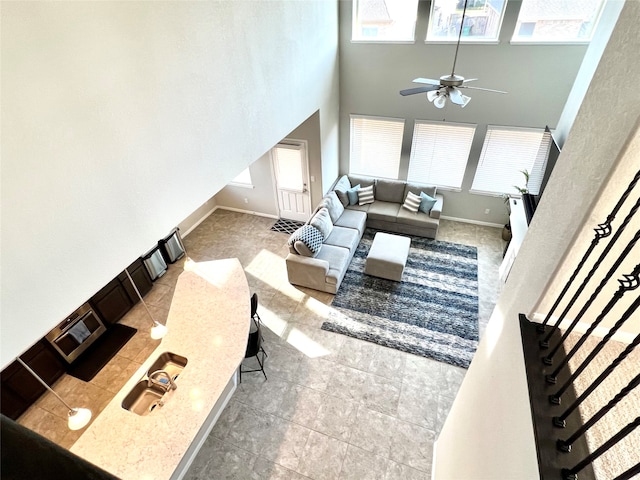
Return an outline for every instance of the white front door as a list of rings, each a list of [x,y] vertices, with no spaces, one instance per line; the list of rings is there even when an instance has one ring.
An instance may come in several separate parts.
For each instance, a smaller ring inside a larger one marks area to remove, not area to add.
[[[311,214],[311,203],[308,185],[308,166],[306,141],[286,140],[274,147],[271,151],[280,218],[302,221],[308,220]]]

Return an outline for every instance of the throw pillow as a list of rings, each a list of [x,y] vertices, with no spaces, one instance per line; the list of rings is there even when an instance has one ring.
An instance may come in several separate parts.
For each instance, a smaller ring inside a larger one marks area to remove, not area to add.
[[[335,191],[330,191],[323,199],[321,205],[327,208],[332,222],[335,223],[340,217],[344,211],[344,207],[341,202],[338,198]]]
[[[349,202],[347,194],[347,190],[351,188],[351,184],[347,176],[343,175],[338,181],[335,186],[334,189],[338,198],[344,206],[348,206]]]
[[[421,197],[412,193],[413,192],[408,192],[407,196],[404,203],[402,207],[412,212],[418,212],[418,208],[420,207],[421,203]]]
[[[358,204],[361,205],[369,204],[374,202],[373,185],[362,188],[357,191],[358,195]]]
[[[319,230],[323,236],[323,239],[326,239],[331,233],[333,226],[329,212],[327,208],[324,207],[319,209],[309,222],[309,224],[313,226]]]
[[[429,214],[431,210],[437,201],[436,199],[428,195],[423,192],[420,193],[421,200],[419,208],[419,210],[427,214]]]
[[[322,233],[316,228],[311,225],[306,224],[296,230],[289,238],[288,245],[294,249],[300,255],[313,257],[319,252],[323,241]]]
[[[358,203],[358,191],[360,188],[360,184],[357,185],[347,190],[349,205],[357,205]]]

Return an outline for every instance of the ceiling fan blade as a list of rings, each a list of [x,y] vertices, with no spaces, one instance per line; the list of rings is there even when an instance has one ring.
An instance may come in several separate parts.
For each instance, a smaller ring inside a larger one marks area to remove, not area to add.
[[[432,85],[440,85],[440,80],[431,79],[427,78],[417,78],[412,81],[415,83],[422,83]]]
[[[463,84],[469,82],[473,81],[477,81],[479,79],[477,78],[470,78],[472,79],[467,79],[463,80]]]
[[[484,88],[479,87],[461,86],[457,88],[465,88],[479,90],[487,91],[497,93],[506,94],[509,92],[497,90]]]
[[[432,90],[436,90],[440,87],[438,86],[426,86],[422,87],[418,87],[409,89],[407,89],[399,91],[400,95],[404,96],[422,93],[432,91]]]

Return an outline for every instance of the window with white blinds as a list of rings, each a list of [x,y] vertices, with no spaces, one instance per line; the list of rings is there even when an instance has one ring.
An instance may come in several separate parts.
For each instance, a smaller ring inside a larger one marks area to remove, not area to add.
[[[377,117],[370,117],[351,115],[350,128],[350,158],[349,173],[393,179],[398,179],[404,124],[404,119],[400,119]]]
[[[486,135],[478,166],[470,193],[491,194],[505,194],[518,195],[518,190],[514,187],[527,188],[530,194],[538,194],[542,182],[551,143],[551,136],[549,131],[541,129],[510,127],[489,126]],[[528,184],[525,185],[525,177],[521,171],[527,170],[530,176]]]
[[[437,122],[431,122],[416,120],[414,127],[412,146],[408,174],[408,181],[429,184],[452,190],[460,190],[470,151],[475,131],[477,125]]]

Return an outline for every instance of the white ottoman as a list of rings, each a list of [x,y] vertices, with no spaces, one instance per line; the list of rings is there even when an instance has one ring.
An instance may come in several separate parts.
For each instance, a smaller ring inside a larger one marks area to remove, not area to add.
[[[365,267],[364,271],[366,274],[395,281],[400,281],[405,267],[411,242],[409,237],[394,235],[381,232],[377,232],[365,262]]]

